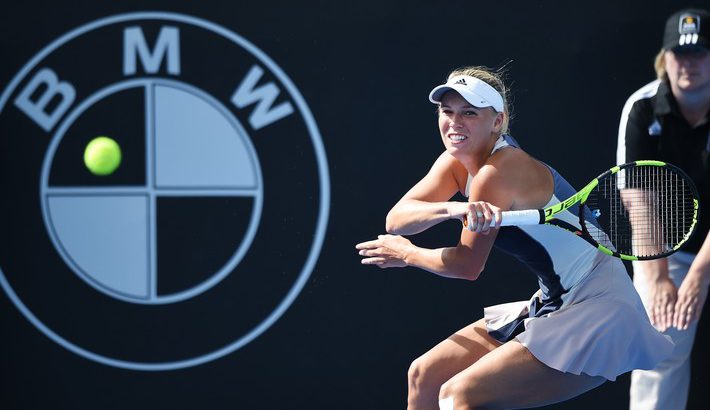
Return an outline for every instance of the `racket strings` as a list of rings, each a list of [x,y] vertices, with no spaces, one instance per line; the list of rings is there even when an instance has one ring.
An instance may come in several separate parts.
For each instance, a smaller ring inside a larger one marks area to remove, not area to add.
[[[594,240],[613,251],[639,257],[652,257],[670,252],[687,239],[696,217],[694,201],[695,195],[692,186],[672,168],[653,166],[636,166],[623,169],[602,179],[587,199],[584,219],[585,227]]]

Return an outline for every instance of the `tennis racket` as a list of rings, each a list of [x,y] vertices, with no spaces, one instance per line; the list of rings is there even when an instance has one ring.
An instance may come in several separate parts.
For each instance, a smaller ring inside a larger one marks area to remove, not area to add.
[[[545,209],[506,211],[502,212],[501,226],[515,226],[544,224],[553,225],[572,232],[606,254],[626,260],[646,260],[662,258],[679,250],[690,238],[694,232],[698,221],[699,203],[697,190],[691,179],[680,169],[672,164],[653,160],[643,160],[616,166],[604,172],[571,197]],[[468,226],[468,220],[464,217],[464,226]],[[575,225],[575,215],[579,226]]]

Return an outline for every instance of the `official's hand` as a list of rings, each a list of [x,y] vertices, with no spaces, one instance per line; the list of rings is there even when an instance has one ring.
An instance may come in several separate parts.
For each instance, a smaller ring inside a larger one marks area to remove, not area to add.
[[[694,321],[699,320],[708,292],[708,288],[702,284],[700,280],[694,275],[688,274],[678,289],[677,298],[674,309],[673,326],[681,330],[687,329]]]
[[[648,307],[651,322],[659,331],[663,332],[673,325],[674,311],[677,298],[677,288],[669,278],[665,277],[657,280],[651,283],[649,289],[649,299],[650,303]]]
[[[414,247],[409,240],[401,236],[395,235],[379,235],[378,239],[357,244],[355,248],[359,250],[359,255],[366,257],[360,261],[362,264],[371,265],[375,265],[381,268],[400,267],[407,266],[406,259],[407,255],[411,252]]]

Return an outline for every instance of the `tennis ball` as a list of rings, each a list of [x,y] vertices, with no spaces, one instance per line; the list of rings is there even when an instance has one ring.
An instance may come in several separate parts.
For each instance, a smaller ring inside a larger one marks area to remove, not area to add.
[[[117,169],[121,162],[122,156],[120,146],[111,138],[104,136],[99,136],[90,141],[87,145],[84,152],[84,162],[89,171],[96,175],[103,176],[109,175]]]

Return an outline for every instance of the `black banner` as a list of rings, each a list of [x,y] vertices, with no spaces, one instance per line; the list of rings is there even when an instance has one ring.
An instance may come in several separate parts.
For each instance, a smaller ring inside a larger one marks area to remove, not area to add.
[[[78,409],[149,408],[384,409],[405,408],[408,364],[441,340],[482,316],[484,306],[529,298],[538,285],[532,272],[494,250],[480,279],[474,282],[450,280],[411,268],[383,270],[362,265],[353,245],[384,233],[384,218],[390,208],[428,169],[443,149],[428,93],[451,69],[466,65],[505,66],[512,91],[512,133],[526,151],[556,168],[577,188],[614,163],[618,124],[623,104],[631,93],[654,78],[653,58],[660,47],[664,18],[677,8],[675,2],[631,2],[423,2],[416,4],[388,2],[68,2],[28,1],[11,3],[0,16],[0,94],[0,318],[1,408],[14,409],[65,408]],[[570,401],[547,409],[627,408],[629,374]],[[115,140],[120,148],[120,166],[108,176],[92,174],[83,162],[87,143],[101,135]],[[707,398],[707,316],[696,339],[689,408],[703,408]],[[439,247],[456,244],[461,226],[451,221],[413,238],[416,244]]]

